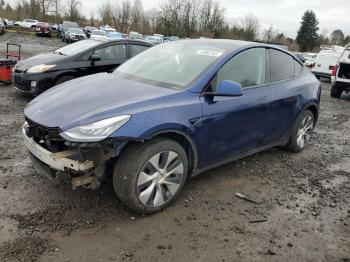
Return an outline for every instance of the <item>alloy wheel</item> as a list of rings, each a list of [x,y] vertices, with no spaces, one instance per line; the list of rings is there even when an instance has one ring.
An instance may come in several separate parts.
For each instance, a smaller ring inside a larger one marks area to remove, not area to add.
[[[306,116],[301,122],[300,126],[298,130],[297,139],[297,143],[298,147],[302,149],[303,148],[305,147],[307,142],[309,141],[311,136],[310,133],[312,131],[314,123],[313,118],[310,116]]]
[[[182,183],[184,176],[184,165],[180,156],[176,153],[172,151],[166,151],[158,153],[148,160],[142,169],[138,177],[137,184],[137,195],[142,204],[151,207],[158,207],[162,206],[171,200],[177,193]]]

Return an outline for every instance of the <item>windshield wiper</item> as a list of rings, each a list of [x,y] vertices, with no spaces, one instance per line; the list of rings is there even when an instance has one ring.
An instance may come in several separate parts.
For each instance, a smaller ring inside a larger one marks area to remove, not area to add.
[[[59,51],[60,52],[54,51],[54,53],[64,56],[68,56],[67,55]]]

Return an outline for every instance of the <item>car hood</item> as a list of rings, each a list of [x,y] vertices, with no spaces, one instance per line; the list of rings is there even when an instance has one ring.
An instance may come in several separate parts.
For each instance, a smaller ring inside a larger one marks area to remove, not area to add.
[[[63,131],[75,126],[86,124],[115,116],[134,113],[141,110],[145,104],[150,105],[150,100],[173,94],[179,92],[175,90],[128,80],[112,74],[102,73],[81,78],[70,81],[57,86],[40,95],[29,104],[25,109],[25,114],[30,120],[47,127],[58,127]]]
[[[22,61],[18,63],[17,64],[16,68],[19,70],[24,71],[34,66],[44,64],[50,65],[51,64],[55,64],[63,60],[68,57],[66,56],[65,56],[53,53],[43,53],[45,54],[40,54],[32,57],[28,59]]]

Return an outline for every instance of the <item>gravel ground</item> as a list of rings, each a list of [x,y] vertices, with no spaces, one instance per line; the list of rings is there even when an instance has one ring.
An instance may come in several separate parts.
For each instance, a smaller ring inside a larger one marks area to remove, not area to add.
[[[31,164],[21,138],[20,131],[23,120],[23,109],[29,100],[16,95],[11,86],[0,86],[0,261],[198,261],[350,261],[350,132],[350,94],[339,100],[330,99],[330,83],[322,83],[323,94],[320,120],[309,145],[304,152],[296,154],[277,148],[258,154],[210,171],[187,182],[180,198],[163,212],[150,216],[137,216],[125,209],[115,196],[111,185],[106,184],[96,191],[80,189],[73,191],[65,178],[53,184],[36,173]],[[39,38],[22,35],[6,34],[0,37],[0,54],[4,51],[4,42],[13,41],[23,44],[23,56],[27,57],[63,45],[58,39]],[[247,195],[261,203],[255,204],[239,199],[234,194],[238,192]]]

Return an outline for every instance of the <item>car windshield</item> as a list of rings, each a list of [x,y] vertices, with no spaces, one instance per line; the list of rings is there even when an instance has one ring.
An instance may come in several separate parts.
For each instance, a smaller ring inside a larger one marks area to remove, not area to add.
[[[187,41],[182,41],[184,42],[169,43],[152,48],[138,55],[116,69],[114,73],[123,77],[137,81],[167,87],[178,89],[183,89],[193,82],[198,77],[210,66],[215,63],[227,50],[211,46],[198,44],[192,44]]]
[[[67,56],[73,56],[89,49],[101,43],[99,41],[91,40],[83,40],[63,47],[54,51],[56,53]]]
[[[93,36],[94,35],[107,36],[107,33],[103,31],[97,30],[93,30],[95,31],[92,31]]]
[[[83,30],[79,29],[71,29],[71,33],[80,34],[84,34]]]

